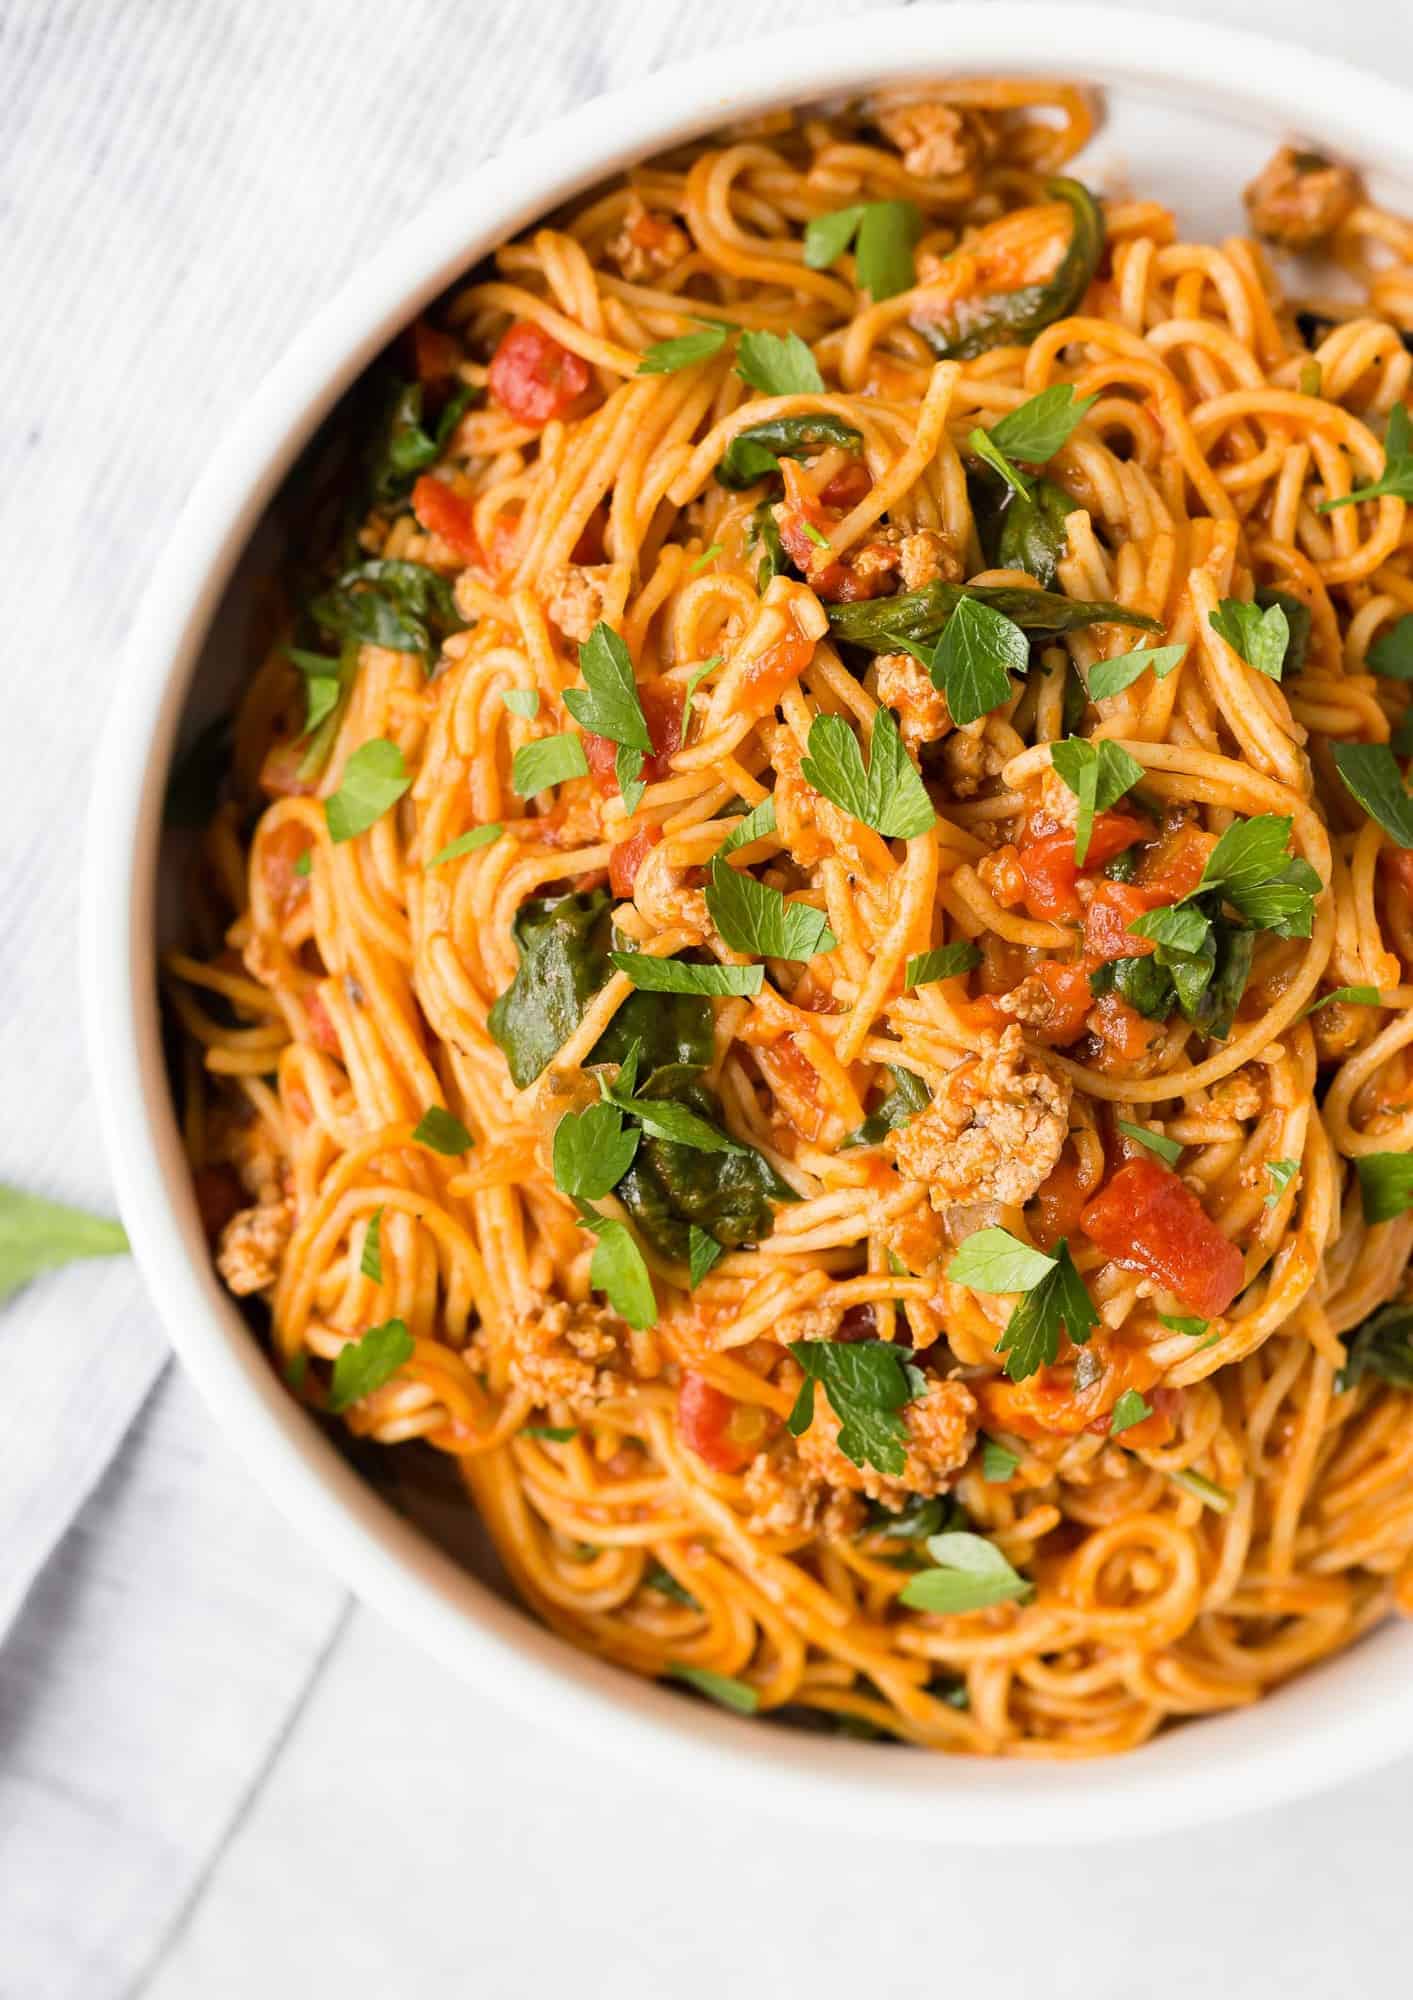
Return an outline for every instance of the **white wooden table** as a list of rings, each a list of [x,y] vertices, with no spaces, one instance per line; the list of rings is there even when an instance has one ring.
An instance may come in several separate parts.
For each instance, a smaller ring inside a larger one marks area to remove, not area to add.
[[[0,1649],[0,2000],[241,2000],[261,1996],[543,1995],[561,1987],[628,2000],[807,1991],[818,2000],[960,1987],[995,1999],[1406,1992],[1410,1764],[1323,1800],[1230,1827],[1106,1852],[978,1854],[859,1842],[740,1818],[529,1734],[356,1608],[276,1520],[166,1357],[134,1272],[106,1264],[38,1285],[0,1321],[0,1630],[24,1602]],[[210,444],[310,309],[426,196],[517,132],[673,56],[766,30],[872,11],[805,0],[418,0],[244,1],[10,0],[0,16],[0,597],[8,711],[0,740],[0,1045],[5,1061],[0,1176],[101,1205],[109,1198],[82,1067],[74,994],[73,906],[85,771],[127,623],[154,553]],[[1206,20],[1260,27],[1413,80],[1413,16],[1385,4],[1335,9],[1314,0],[1172,0],[1197,34]]]

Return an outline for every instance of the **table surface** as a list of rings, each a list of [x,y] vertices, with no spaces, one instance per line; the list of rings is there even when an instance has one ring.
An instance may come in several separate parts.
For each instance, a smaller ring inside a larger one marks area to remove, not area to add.
[[[19,1523],[0,1556],[0,1630],[24,1603],[0,1650],[0,1994],[7,2000],[212,2000],[334,1992],[352,1999],[444,1989],[537,1997],[563,1978],[622,1999],[808,1987],[821,2000],[982,1974],[987,1995],[1348,1994],[1405,1987],[1409,1763],[1314,1802],[1214,1829],[1107,1850],[993,1853],[856,1842],[682,1798],[669,1769],[643,1780],[509,1720],[351,1602],[273,1516],[166,1355],[134,1271],[111,1264],[67,1273],[24,1296],[0,1331],[9,1413],[68,1476],[59,1499],[0,1461],[0,1521]],[[0,23],[6,114],[0,122],[0,587],[12,720],[0,739],[0,912],[6,948],[0,1030],[10,1115],[0,1129],[0,1176],[103,1206],[110,1198],[84,1075],[74,996],[74,857],[89,757],[144,575],[212,441],[312,308],[431,193],[517,133],[673,57],[766,30],[872,12],[810,0],[602,0],[591,10],[563,0],[315,0],[175,7],[162,0],[11,0]],[[1413,82],[1413,16],[1382,6],[1332,10],[1311,0],[1186,0],[1183,19],[1259,27]]]

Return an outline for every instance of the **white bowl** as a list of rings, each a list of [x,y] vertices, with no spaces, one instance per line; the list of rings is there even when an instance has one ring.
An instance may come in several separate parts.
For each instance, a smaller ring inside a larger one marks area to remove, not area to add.
[[[1413,1626],[1392,1625],[1249,1710],[1188,1723],[1123,1758],[1087,1764],[951,1759],[738,1721],[574,1651],[400,1517],[284,1392],[209,1262],[178,1137],[160,1048],[154,972],[160,803],[176,732],[217,608],[264,510],[315,425],[396,330],[479,256],[556,203],[631,161],[747,113],[940,73],[1056,75],[1108,86],[1110,118],[1079,171],[1172,202],[1187,234],[1240,228],[1240,190],[1276,139],[1295,133],[1364,164],[1379,191],[1413,208],[1413,99],[1383,82],[1286,46],[1188,23],[1083,7],[989,5],[877,14],[700,58],[586,106],[483,167],[390,243],[306,330],[246,409],[194,492],[144,600],[104,740],[91,809],[84,878],[83,973],[90,1054],[123,1215],[163,1322],[223,1430],[271,1496],[361,1597],[483,1691],[599,1750],[738,1802],[871,1831],[981,1843],[1101,1838],[1190,1824],[1288,1799],[1373,1767],[1413,1746]]]

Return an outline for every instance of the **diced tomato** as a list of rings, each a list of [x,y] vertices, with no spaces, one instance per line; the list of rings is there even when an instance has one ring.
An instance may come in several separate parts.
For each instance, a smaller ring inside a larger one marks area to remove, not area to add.
[[[886,551],[891,560],[871,563],[859,563],[860,550],[846,563],[836,558],[814,537],[823,535],[842,518],[841,509],[827,503],[823,492],[816,496],[799,462],[786,458],[781,466],[786,498],[778,516],[781,544],[819,597],[830,602],[852,602],[888,594],[895,588],[896,552]]]
[[[260,865],[267,892],[280,915],[285,917],[307,890],[307,880],[295,873],[296,862],[309,851],[310,839],[307,828],[295,820],[286,820],[260,839]]]
[[[1161,839],[1144,858],[1135,881],[1148,897],[1150,908],[1175,902],[1196,888],[1215,842],[1214,836],[1197,826],[1186,823]]]
[[[613,845],[610,852],[609,877],[611,887],[616,897],[625,898],[632,896],[639,867],[647,854],[662,839],[662,828],[655,823],[647,823],[626,841]]]
[[[670,759],[680,747],[683,700],[681,688],[665,680],[659,679],[638,684],[638,693],[653,748],[644,758],[641,775],[647,783],[659,782],[670,774]],[[616,787],[616,762],[618,745],[610,739],[586,731],[583,741],[587,760],[602,793],[607,797]]]
[[[418,380],[425,385],[436,386],[448,380],[454,372],[460,358],[460,347],[454,338],[419,319],[411,330],[414,367]]]
[[[873,480],[862,457],[853,457],[830,478],[821,489],[819,497],[822,505],[848,511],[872,489]]]
[[[491,396],[519,423],[539,427],[563,413],[587,388],[590,378],[589,364],[530,321],[515,321],[502,337],[489,366],[488,385]]]
[[[1109,1054],[1125,1063],[1137,1062],[1161,1032],[1158,1025],[1144,1017],[1119,994],[1111,991],[1102,995],[1095,1005],[1090,1017],[1091,1024]]]
[[[1147,955],[1155,949],[1153,942],[1130,932],[1128,925],[1153,907],[1149,894],[1134,884],[1103,880],[1095,885],[1085,916],[1085,950],[1089,959],[1105,962],[1120,958]]]
[[[779,521],[781,543],[789,557],[808,579],[810,586],[822,601],[838,603],[855,602],[891,594],[896,586],[895,568],[891,564],[873,563],[857,566],[830,557],[808,532],[805,524],[809,517],[800,509],[784,509]]]
[[[1127,1160],[1083,1211],[1081,1225],[1087,1235],[1113,1260],[1151,1276],[1208,1319],[1224,1313],[1244,1282],[1244,1260],[1238,1247],[1229,1241],[1178,1176],[1150,1156]]]
[[[1088,871],[1102,868],[1119,853],[1139,842],[1151,838],[1152,828],[1148,823],[1124,814],[1101,812],[1095,818],[1084,866]]]
[[[1082,1184],[1079,1163],[1067,1150],[1033,1197],[1039,1213],[1030,1222],[1031,1233],[1041,1248],[1052,1249],[1062,1237],[1068,1237],[1078,1228],[1080,1215],[1087,1200],[1087,1191]]]
[[[1079,917],[1081,913],[1076,889],[1077,871],[1074,854],[1074,833],[1066,829],[1036,839],[1019,850],[1017,859],[1024,886],[1023,900],[1030,914],[1037,919],[1056,921]]]
[[[684,1370],[678,1396],[677,1419],[684,1444],[713,1469],[727,1473],[740,1472],[764,1446],[771,1424],[770,1414],[757,1405],[739,1404],[693,1370]]]
[[[740,697],[753,713],[761,713],[771,707],[812,661],[816,642],[803,632],[791,615],[783,634],[746,665],[739,687]]]
[[[262,761],[258,781],[260,789],[271,798],[311,795],[316,788],[317,779],[301,777],[299,770],[308,747],[294,741],[283,741],[271,745]]]
[[[311,1038],[316,1047],[331,1055],[341,1055],[341,1046],[336,1028],[317,991],[311,990],[306,996],[305,1005]]]
[[[1079,919],[1081,910],[1076,888],[1079,871],[1074,858],[1074,831],[1067,828],[1035,838],[1020,848],[1017,861],[1024,883],[1024,901],[1032,916],[1045,920]],[[1097,870],[1126,848],[1145,838],[1150,829],[1142,822],[1118,814],[1100,813],[1095,818],[1085,864],[1086,870]]]
[[[1046,961],[1036,968],[1036,974],[1049,991],[1054,1005],[1052,1016],[1038,1031],[1040,1039],[1055,1047],[1061,1047],[1075,1040],[1083,1030],[1086,1018],[1094,1002],[1086,967],[1081,964],[1068,964],[1057,961]]]
[[[478,564],[485,560],[474,531],[474,510],[470,500],[453,489],[449,482],[425,473],[415,483],[411,497],[412,512],[425,532],[438,536],[461,562]]]
[[[607,516],[602,506],[596,506],[586,522],[571,552],[571,562],[580,565],[596,565],[603,562],[605,554],[605,532],[607,524]]]
[[[193,1189],[203,1230],[208,1242],[214,1246],[225,1226],[244,1204],[244,1196],[237,1176],[230,1167],[223,1165],[208,1165],[197,1169],[193,1175]]]

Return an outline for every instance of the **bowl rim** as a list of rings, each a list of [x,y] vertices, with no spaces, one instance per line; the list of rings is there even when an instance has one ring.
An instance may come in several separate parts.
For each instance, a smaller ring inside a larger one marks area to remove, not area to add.
[[[570,1647],[453,1563],[371,1490],[281,1386],[209,1263],[170,1108],[161,1058],[154,972],[155,873],[163,784],[183,703],[213,615],[253,527],[312,430],[393,333],[483,252],[571,194],[632,161],[742,115],[938,73],[1049,76],[1195,96],[1237,118],[1307,132],[1355,157],[1413,178],[1413,96],[1373,75],[1252,34],[1100,8],[1016,5],[894,9],[695,56],[582,106],[517,141],[435,200],[370,258],[307,324],[250,399],[196,483],[144,595],[101,737],[87,823],[81,890],[81,973],[86,1041],[105,1143],[134,1251],[169,1337],[205,1400],[270,1497],[357,1595],[479,1690],[588,1747],[649,1773],[670,1756],[672,1776],[726,1801],[886,1834],[989,1846],[1046,1839],[1097,1840],[1193,1825],[1314,1792],[1413,1750],[1413,1651],[1387,1630],[1360,1643],[1358,1701],[1319,1699],[1319,1684],[1352,1659],[1319,1668],[1258,1704],[1160,1737],[1123,1757],[1086,1763],[1082,1782],[1062,1762],[938,1758],[775,1730],[765,1757],[742,1723]]]

